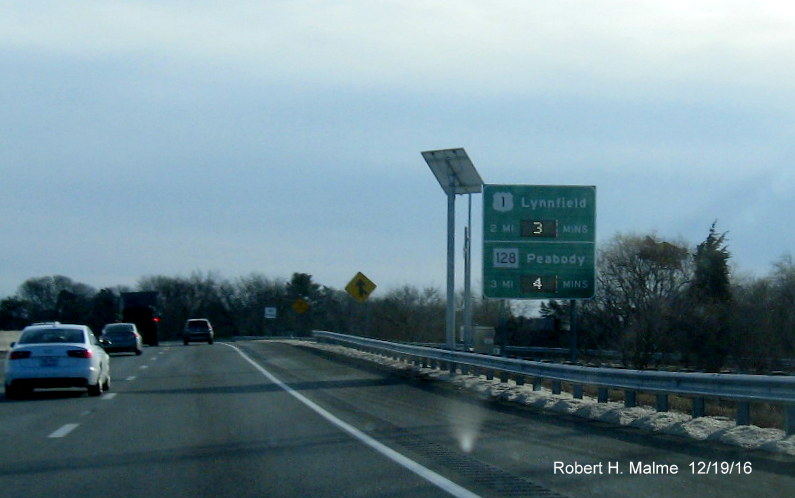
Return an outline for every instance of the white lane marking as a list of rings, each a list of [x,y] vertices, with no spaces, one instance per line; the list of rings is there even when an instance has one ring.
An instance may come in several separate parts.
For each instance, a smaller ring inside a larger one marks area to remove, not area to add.
[[[285,384],[239,349],[234,345],[222,343],[233,349],[262,374],[272,382],[331,423],[389,459],[433,484],[444,491],[456,497],[476,498],[479,496],[433,471],[410,459],[364,433],[353,426],[339,419],[326,410]]]
[[[126,379],[125,377],[125,381],[132,381],[136,379],[138,377],[134,375],[130,376],[129,375]]]
[[[72,431],[80,425],[72,422],[72,424],[66,424],[50,434],[48,437],[51,438],[61,438],[66,436]]]
[[[147,366],[149,365],[141,365],[139,368],[143,370],[144,369],[150,368]]]
[[[111,400],[116,397],[118,393],[104,393],[101,399],[106,400]]]

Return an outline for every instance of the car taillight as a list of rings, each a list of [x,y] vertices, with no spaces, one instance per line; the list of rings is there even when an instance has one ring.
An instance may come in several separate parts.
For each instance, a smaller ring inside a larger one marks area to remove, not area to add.
[[[68,350],[67,353],[68,356],[78,358],[91,358],[93,353],[89,350],[83,349],[75,349],[73,350]]]
[[[12,351],[9,356],[9,359],[12,360],[23,359],[28,358],[32,355],[30,351]]]

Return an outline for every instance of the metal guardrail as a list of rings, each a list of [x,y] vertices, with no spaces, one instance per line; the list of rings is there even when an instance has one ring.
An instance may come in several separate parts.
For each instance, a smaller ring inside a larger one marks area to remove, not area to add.
[[[568,348],[529,347],[519,346],[505,346],[506,354],[516,356],[530,355],[545,356],[563,358],[568,358],[572,351]],[[578,351],[581,356],[613,360],[621,360],[623,356],[620,351],[610,350],[598,350],[587,349]],[[681,360],[681,354],[677,353],[654,353],[651,359],[658,360],[670,360],[675,362]],[[795,367],[795,359],[791,358],[782,358],[777,360],[778,364],[786,368],[791,368]],[[730,356],[729,359],[737,359]],[[740,358],[743,359],[754,359],[752,358]]]
[[[597,386],[599,402],[607,402],[609,389],[624,390],[624,406],[631,407],[636,406],[636,392],[656,394],[657,411],[669,411],[668,396],[675,395],[691,398],[693,418],[705,416],[705,399],[721,399],[734,401],[737,405],[737,425],[751,424],[750,403],[766,403],[782,405],[785,413],[784,429],[787,434],[795,434],[795,377],[754,375],[671,372],[589,367],[574,365],[556,364],[454,351],[421,346],[414,346],[324,331],[313,331],[313,336],[320,342],[334,343],[401,359],[436,368],[468,374],[471,369],[485,370],[487,378],[493,378],[494,372],[499,372],[501,380],[505,382],[511,374],[520,386],[527,377],[531,378],[534,389],[539,389],[544,380],[551,381],[553,394],[560,394],[562,381],[573,384],[574,398],[582,398],[583,385]]]

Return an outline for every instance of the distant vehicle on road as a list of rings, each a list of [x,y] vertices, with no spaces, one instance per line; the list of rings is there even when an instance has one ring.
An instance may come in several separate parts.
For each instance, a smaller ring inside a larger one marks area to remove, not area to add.
[[[122,312],[121,321],[125,323],[134,323],[142,337],[144,343],[150,346],[156,346],[159,344],[158,329],[159,322],[158,305],[158,292],[129,292],[121,294],[122,302]]]
[[[138,355],[142,354],[142,338],[137,329],[135,323],[113,323],[105,326],[100,337],[100,341],[107,352],[132,352]],[[103,343],[104,339],[108,343]]]
[[[187,320],[183,333],[183,341],[186,346],[192,341],[205,341],[209,344],[213,344],[214,340],[214,332],[209,320],[201,318],[203,319],[191,319]]]
[[[90,396],[98,396],[110,388],[111,378],[109,357],[89,327],[82,325],[52,323],[44,325],[35,325],[26,327],[8,352],[5,364],[5,398],[14,399],[30,393],[36,388],[86,388]]]

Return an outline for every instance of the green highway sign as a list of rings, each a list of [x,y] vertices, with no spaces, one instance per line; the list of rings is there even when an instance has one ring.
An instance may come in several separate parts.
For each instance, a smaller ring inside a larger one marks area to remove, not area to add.
[[[590,186],[483,185],[483,292],[485,297],[503,299],[587,299],[593,297],[595,290],[595,218],[596,187]]]

